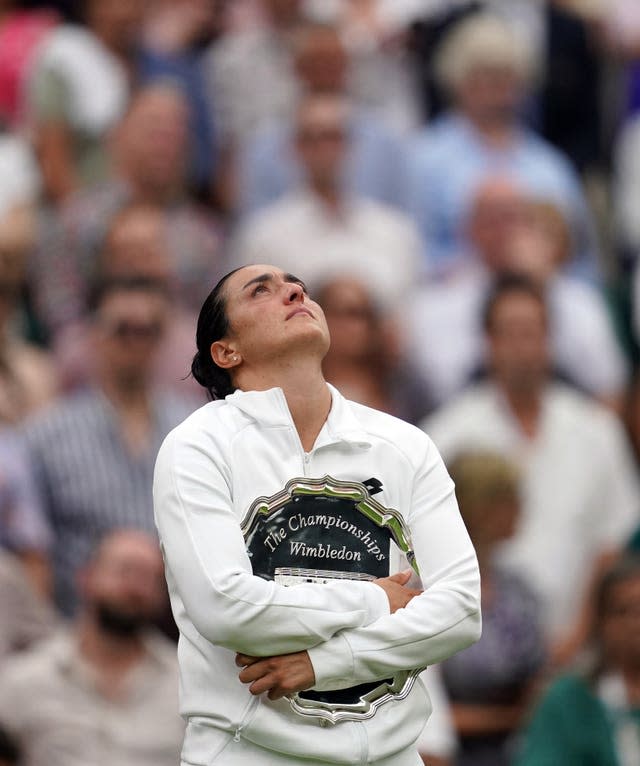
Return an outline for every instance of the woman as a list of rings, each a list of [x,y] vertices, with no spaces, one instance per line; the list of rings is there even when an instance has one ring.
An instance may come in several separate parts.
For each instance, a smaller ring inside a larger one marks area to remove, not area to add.
[[[497,568],[494,562],[497,546],[513,535],[519,511],[519,475],[512,463],[499,454],[488,451],[474,451],[461,454],[448,466],[456,487],[456,495],[462,515],[477,553],[482,583],[483,636],[475,645],[451,658],[441,666],[443,680],[452,706],[453,720],[459,736],[460,746],[456,766],[508,766],[512,761],[512,741],[525,713],[533,683],[544,662],[545,649],[535,598],[520,578],[505,568]]]
[[[325,317],[299,279],[274,267],[250,265],[230,273],[212,290],[199,315],[193,373],[215,400],[194,413],[166,439],[157,459],[154,489],[155,513],[164,552],[172,605],[181,636],[182,714],[188,721],[182,764],[294,764],[368,763],[380,766],[412,766],[422,763],[413,744],[431,709],[414,670],[443,659],[478,639],[480,625],[478,563],[456,506],[452,483],[433,444],[418,429],[387,415],[347,401],[324,381],[320,366],[330,343]],[[420,569],[421,587],[408,587],[407,560]]]
[[[517,766],[590,766],[636,766],[640,761],[640,557],[627,554],[618,560],[601,579],[595,597],[595,611],[592,653],[583,667],[556,680],[539,703],[525,736],[523,747]]]
[[[415,424],[426,415],[432,404],[427,391],[418,382],[419,377],[403,357],[396,324],[374,301],[370,291],[362,281],[348,276],[334,278],[316,290],[316,297],[324,312],[332,340],[331,347],[322,364],[324,377],[350,399],[390,414]]]

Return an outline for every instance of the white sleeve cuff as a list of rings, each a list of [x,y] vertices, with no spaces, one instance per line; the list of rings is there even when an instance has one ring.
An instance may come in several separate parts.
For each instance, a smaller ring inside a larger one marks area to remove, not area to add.
[[[353,655],[347,639],[341,634],[337,634],[331,639],[308,650],[308,654],[314,670],[315,680],[314,691],[324,691],[350,687],[354,683],[350,680],[354,669]]]
[[[390,614],[390,609],[389,600],[385,591],[379,586],[371,582],[362,582],[364,595],[366,601],[365,605],[367,610],[367,616],[365,625],[371,624],[381,617],[386,616]]]

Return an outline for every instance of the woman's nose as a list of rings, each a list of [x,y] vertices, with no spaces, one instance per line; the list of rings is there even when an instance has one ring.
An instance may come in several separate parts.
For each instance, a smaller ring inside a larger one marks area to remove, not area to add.
[[[301,285],[295,284],[291,284],[287,286],[288,290],[288,302],[294,302],[299,299],[303,296],[304,292]]]

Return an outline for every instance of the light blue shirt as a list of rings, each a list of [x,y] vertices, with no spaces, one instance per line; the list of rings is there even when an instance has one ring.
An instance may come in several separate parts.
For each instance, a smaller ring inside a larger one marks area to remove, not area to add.
[[[408,175],[406,143],[375,117],[361,111],[351,117],[349,128],[349,142],[344,172],[345,189],[348,193],[374,200],[406,211],[408,203]],[[259,131],[247,142],[241,155],[239,194],[240,209],[243,215],[255,212],[272,203],[302,184],[303,172],[295,152],[294,126],[289,122],[271,122]]]
[[[507,148],[488,147],[468,120],[458,115],[450,113],[438,119],[415,141],[410,154],[410,208],[423,237],[425,258],[430,272],[440,273],[471,250],[465,239],[465,226],[477,185],[490,176],[503,175],[511,178],[525,190],[558,204],[570,221],[576,255],[571,269],[574,274],[593,280],[598,278],[597,253],[594,228],[578,176],[566,158],[548,143],[524,127],[519,129],[514,142]]]

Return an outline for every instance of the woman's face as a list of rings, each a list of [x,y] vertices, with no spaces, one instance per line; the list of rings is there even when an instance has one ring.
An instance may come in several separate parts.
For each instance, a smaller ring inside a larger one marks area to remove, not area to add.
[[[369,294],[364,286],[355,279],[341,278],[332,282],[323,294],[322,301],[332,339],[331,355],[334,359],[369,360],[377,348],[380,341],[379,324]]]
[[[632,667],[636,669],[640,668],[640,576],[635,576],[620,582],[612,587],[608,597],[604,613],[601,620],[601,635],[606,658],[611,665],[618,667]]]
[[[324,314],[320,306],[309,297],[304,284],[299,278],[270,265],[253,265],[243,268],[231,275],[225,285],[226,312],[230,326],[227,338],[245,364],[271,363],[278,357],[290,356],[292,351],[298,350],[306,354],[312,350],[316,350],[319,360],[323,358],[329,348],[329,332]]]

